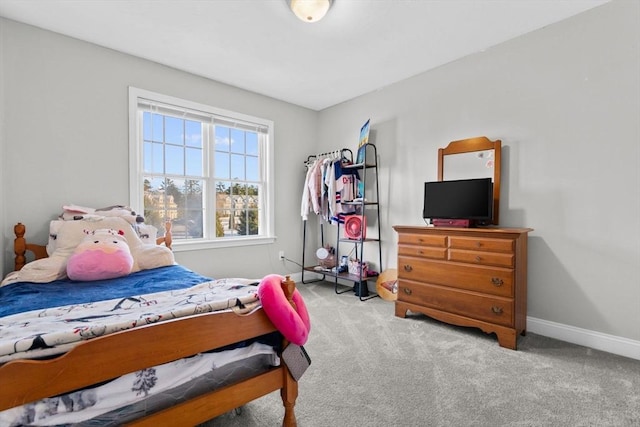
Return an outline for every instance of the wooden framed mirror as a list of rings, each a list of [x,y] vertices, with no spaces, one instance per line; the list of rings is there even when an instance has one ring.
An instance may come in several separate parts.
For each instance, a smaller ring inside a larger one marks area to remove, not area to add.
[[[492,224],[497,225],[499,220],[500,179],[501,175],[501,140],[492,141],[484,136],[450,142],[447,147],[438,149],[438,181],[449,180],[483,178],[493,178],[493,215]]]

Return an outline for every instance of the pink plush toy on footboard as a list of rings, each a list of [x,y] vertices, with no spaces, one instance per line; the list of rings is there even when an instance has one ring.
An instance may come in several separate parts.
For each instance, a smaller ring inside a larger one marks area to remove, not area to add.
[[[282,288],[282,284],[284,277],[276,274],[272,274],[264,277],[259,284],[258,289],[258,295],[264,310],[268,317],[274,325],[283,335],[290,342],[300,346],[306,343],[309,335],[311,325],[308,311],[302,297],[297,289],[293,292],[292,299],[293,305],[289,302]]]

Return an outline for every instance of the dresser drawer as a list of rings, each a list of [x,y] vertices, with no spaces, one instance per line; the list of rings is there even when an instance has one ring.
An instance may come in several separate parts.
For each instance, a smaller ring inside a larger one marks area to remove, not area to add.
[[[449,249],[449,260],[474,264],[485,265],[492,265],[504,267],[514,267],[515,254],[511,253],[485,252],[467,250],[453,249]]]
[[[481,295],[453,289],[404,280],[398,280],[398,300],[410,303],[433,308],[471,318],[509,327],[514,327],[514,304],[512,299]]]
[[[447,247],[447,236],[441,235],[434,235],[412,234],[403,234],[405,233],[399,235],[398,243],[406,245],[421,245],[439,247]]]
[[[402,255],[420,257],[445,260],[447,257],[447,247],[422,246],[399,244],[398,247],[398,254]]]
[[[514,270],[507,268],[468,265],[466,264],[432,260],[402,256],[398,256],[398,277],[401,278],[430,284],[441,285],[506,297],[514,297]]]
[[[509,239],[478,238],[451,236],[449,242],[449,247],[453,249],[463,249],[484,251],[493,252],[497,252],[514,253],[514,241]]]

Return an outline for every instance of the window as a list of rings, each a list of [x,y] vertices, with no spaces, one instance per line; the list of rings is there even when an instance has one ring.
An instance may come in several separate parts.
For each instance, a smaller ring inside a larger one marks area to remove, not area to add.
[[[131,208],[144,213],[145,223],[154,225],[163,235],[167,223],[171,224],[172,233],[176,247],[254,244],[273,242],[273,180],[271,176],[273,122],[135,88],[130,88],[130,170]]]

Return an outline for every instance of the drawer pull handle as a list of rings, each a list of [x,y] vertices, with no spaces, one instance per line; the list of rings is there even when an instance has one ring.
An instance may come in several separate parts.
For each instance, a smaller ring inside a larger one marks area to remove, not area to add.
[[[424,251],[420,250],[418,250],[418,254],[421,255],[425,254],[424,253]]]
[[[405,271],[410,272],[412,271],[412,269],[411,265],[407,265],[409,264],[405,265],[403,266],[405,267],[403,267]]]
[[[496,306],[492,306],[491,309],[493,313],[497,314],[501,314],[503,311],[504,310],[500,307]]]
[[[498,287],[502,286],[504,282],[503,281],[501,278],[496,277],[492,277],[491,280],[492,284],[497,287]]]
[[[476,246],[477,248],[481,248],[482,247],[482,243],[480,242],[476,242]]]
[[[408,288],[403,288],[403,289],[405,293],[405,294],[410,295],[412,294],[412,290]]]
[[[481,262],[482,258],[480,256],[476,256],[475,258],[476,262]]]

